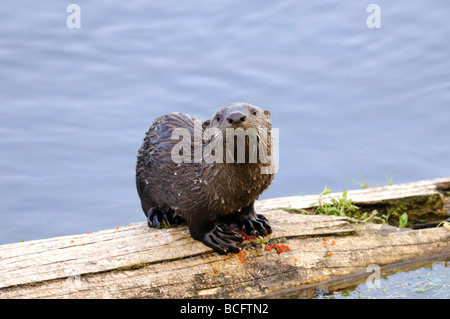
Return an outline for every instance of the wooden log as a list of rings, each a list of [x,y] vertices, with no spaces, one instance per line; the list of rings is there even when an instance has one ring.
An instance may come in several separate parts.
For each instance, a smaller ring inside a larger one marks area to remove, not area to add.
[[[259,245],[249,241],[244,245],[242,254],[221,256],[202,244],[193,240],[185,226],[163,229],[150,229],[143,223],[87,234],[68,236],[10,244],[0,246],[0,298],[241,298],[258,297],[284,289],[299,287],[365,271],[369,264],[386,265],[425,256],[450,255],[450,231],[443,227],[416,230],[395,228],[384,224],[357,223],[350,218],[318,215],[304,215],[287,212],[276,207],[289,207],[300,209],[317,200],[316,195],[260,201],[256,206],[258,211],[263,211],[272,223],[274,231],[268,244],[280,241],[291,250],[278,253],[274,250],[266,251]],[[348,197],[361,201],[386,201],[414,196],[440,196],[442,200],[436,209],[442,215],[447,195],[441,186],[450,183],[450,178],[348,192]]]
[[[428,227],[438,224],[449,217],[448,212],[450,208],[450,178],[437,178],[439,179],[428,180],[405,184],[377,187],[349,191],[348,196],[363,212],[368,211],[378,210],[379,215],[390,213],[389,224],[398,224],[398,217],[407,211],[409,217],[407,226],[414,228],[423,228],[423,224]],[[278,198],[260,201],[256,203],[255,207],[260,210],[264,211],[279,208],[291,208],[295,210],[308,210],[317,205],[310,205],[318,201],[318,195],[308,195],[306,196],[295,196]],[[336,192],[323,196],[323,201],[328,202],[333,198],[338,198],[342,196],[342,192]]]

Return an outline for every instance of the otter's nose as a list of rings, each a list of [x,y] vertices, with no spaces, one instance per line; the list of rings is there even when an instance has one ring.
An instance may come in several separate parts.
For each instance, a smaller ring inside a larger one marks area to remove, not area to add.
[[[244,113],[240,112],[232,112],[227,118],[228,123],[233,124],[239,124],[245,122],[246,118],[246,116]]]

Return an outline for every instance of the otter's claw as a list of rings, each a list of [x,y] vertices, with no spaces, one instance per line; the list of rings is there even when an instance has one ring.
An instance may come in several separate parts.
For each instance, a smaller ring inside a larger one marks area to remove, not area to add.
[[[213,249],[220,254],[227,254],[228,252],[237,253],[241,250],[235,245],[243,242],[243,237],[238,234],[234,231],[225,225],[215,225],[213,229],[205,234],[203,238],[200,239],[204,244]]]
[[[244,208],[241,212],[237,212],[232,215],[231,220],[232,223],[236,224],[237,227],[242,230],[248,235],[255,236],[262,236],[267,235],[272,233],[272,229],[267,218],[263,214],[258,214],[254,211],[253,203],[248,207]]]
[[[238,227],[242,230],[247,234],[253,236],[257,236],[261,235],[262,236],[267,235],[272,233],[272,229],[267,219],[264,215],[259,214],[255,214],[255,218],[244,218],[240,219],[236,222]]]
[[[152,208],[148,211],[147,218],[147,223],[150,228],[157,228],[161,226],[169,226],[172,224],[179,224],[185,221],[183,219],[172,211],[163,211],[156,208]]]

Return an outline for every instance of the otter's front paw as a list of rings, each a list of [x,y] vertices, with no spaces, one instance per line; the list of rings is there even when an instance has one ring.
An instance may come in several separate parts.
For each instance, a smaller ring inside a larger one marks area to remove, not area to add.
[[[180,224],[184,222],[185,222],[185,220],[179,216],[174,213],[176,212],[170,211],[166,211],[160,210],[156,208],[151,208],[148,213],[147,219],[147,223],[150,228],[157,228],[161,226],[169,226],[172,224]]]
[[[241,250],[235,245],[243,243],[243,237],[238,234],[227,226],[225,225],[215,225],[213,229],[202,236],[199,236],[198,240],[199,240],[209,247],[210,247],[220,254],[227,254],[228,252],[237,253]]]

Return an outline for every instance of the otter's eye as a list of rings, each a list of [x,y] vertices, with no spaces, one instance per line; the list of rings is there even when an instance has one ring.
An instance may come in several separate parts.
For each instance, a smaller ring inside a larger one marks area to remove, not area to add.
[[[221,119],[220,115],[217,115],[216,118],[216,119],[219,123]]]
[[[256,110],[252,110],[252,114],[255,115],[257,114],[257,111]]]

